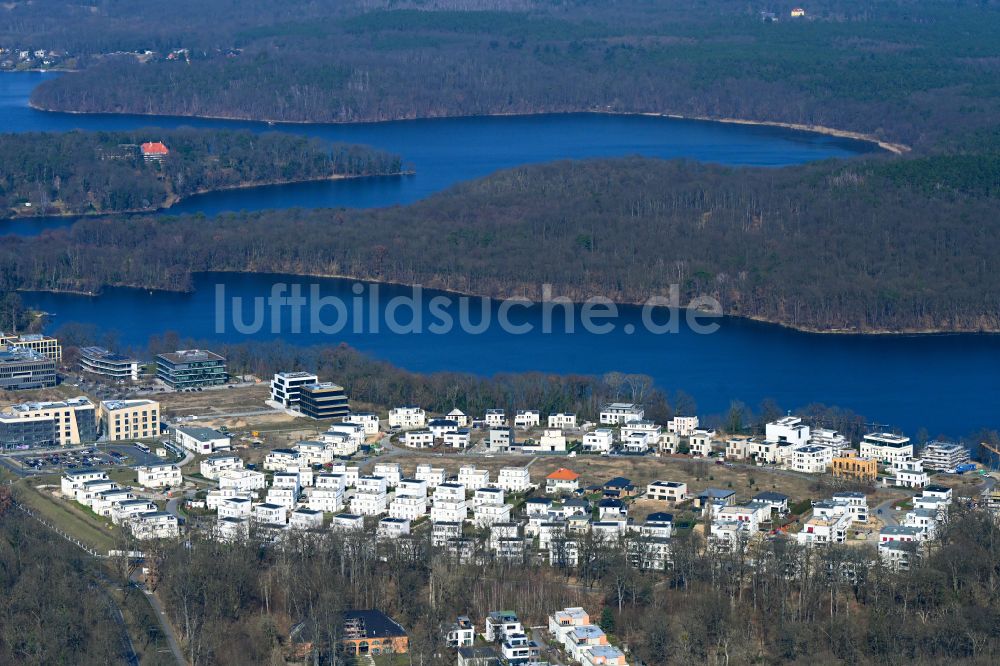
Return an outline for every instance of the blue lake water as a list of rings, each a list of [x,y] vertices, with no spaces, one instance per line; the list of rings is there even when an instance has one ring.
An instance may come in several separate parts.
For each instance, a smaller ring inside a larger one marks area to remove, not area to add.
[[[284,185],[210,193],[189,198],[170,208],[168,214],[200,212],[211,214],[227,211],[293,207],[375,207],[413,202],[457,183],[523,164],[590,157],[640,155],[670,158],[681,157],[731,165],[784,166],[827,158],[845,157],[875,150],[873,144],[790,130],[640,116],[581,114],[441,119],[355,124],[279,124],[172,117],[51,113],[33,110],[26,104],[32,88],[55,73],[9,73],[0,75],[0,124],[4,132],[134,129],[145,127],[216,127],[292,132],[338,142],[364,144],[399,154],[416,170],[416,176],[346,180]],[[0,221],[0,233],[35,234],[45,228],[68,226],[72,219]]]
[[[912,433],[924,426],[933,434],[964,435],[980,427],[1000,427],[1000,335],[912,336],[837,336],[800,333],[773,326],[727,318],[713,335],[698,335],[683,326],[678,334],[654,335],[642,329],[638,308],[624,308],[612,334],[540,333],[541,313],[538,307],[520,313],[535,330],[522,335],[508,334],[495,324],[479,335],[456,330],[446,335],[420,334],[343,330],[334,335],[290,334],[287,318],[280,332],[260,331],[251,336],[259,340],[281,339],[293,344],[348,344],[413,371],[454,370],[486,375],[519,371],[594,374],[615,370],[650,374],[662,388],[692,393],[703,413],[722,413],[735,398],[753,407],[767,397],[790,409],[814,402],[839,405]],[[819,159],[846,157],[873,149],[868,144],[779,129],[681,121],[659,118],[579,114],[526,117],[470,118],[353,125],[282,125],[274,128],[258,123],[134,116],[53,114],[31,110],[26,104],[30,91],[46,74],[0,74],[0,123],[3,131],[52,131],[131,128],[151,126],[245,127],[258,131],[280,129],[339,141],[364,143],[402,154],[418,172],[413,176],[270,187],[203,195],[183,202],[169,212],[203,212],[300,206],[380,206],[412,202],[458,182],[517,165],[554,159],[636,154],[688,158],[735,165],[783,166]],[[351,300],[350,282],[274,276],[225,274],[197,276],[195,293],[179,294],[113,288],[96,297],[31,292],[24,297],[29,304],[53,314],[50,330],[72,321],[94,324],[117,335],[122,345],[142,347],[153,334],[171,330],[200,341],[245,339],[230,325],[217,331],[215,284],[223,284],[229,297],[268,296],[274,281],[319,284],[323,293]],[[25,235],[70,224],[71,219],[0,222],[0,229]],[[410,294],[409,288],[382,285],[379,313],[393,296]]]

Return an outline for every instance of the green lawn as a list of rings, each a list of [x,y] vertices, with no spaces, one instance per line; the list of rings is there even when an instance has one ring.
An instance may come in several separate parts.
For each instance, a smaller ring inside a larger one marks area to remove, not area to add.
[[[57,499],[45,491],[26,483],[18,483],[18,500],[57,528],[87,544],[100,553],[115,548],[115,532],[107,528],[94,513],[70,500]]]

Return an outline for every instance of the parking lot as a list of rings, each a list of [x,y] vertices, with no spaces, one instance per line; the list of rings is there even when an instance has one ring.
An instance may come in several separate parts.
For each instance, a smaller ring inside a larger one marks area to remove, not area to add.
[[[123,443],[121,444],[104,444],[87,448],[81,448],[70,450],[57,450],[33,452],[29,451],[7,457],[23,474],[38,474],[59,473],[75,469],[146,465],[164,461],[155,455],[155,447],[148,453],[138,448],[133,444]]]

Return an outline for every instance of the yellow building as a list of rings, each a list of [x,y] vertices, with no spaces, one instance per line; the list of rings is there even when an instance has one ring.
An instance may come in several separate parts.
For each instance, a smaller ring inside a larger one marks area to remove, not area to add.
[[[111,441],[131,440],[155,437],[159,434],[159,417],[160,407],[158,401],[143,399],[123,400],[101,401],[100,406],[100,416],[101,432]]]
[[[878,463],[875,459],[860,457],[856,452],[850,451],[845,451],[840,455],[832,459],[832,472],[835,477],[844,477],[867,481],[873,481],[877,478],[878,470]]]
[[[56,362],[61,362],[62,358],[62,348],[58,339],[39,334],[18,335],[12,335],[0,332],[0,347],[5,346],[17,347],[30,349],[46,356]]]
[[[797,7],[792,9],[790,13],[791,17],[803,17],[806,15],[806,11],[803,8]]]

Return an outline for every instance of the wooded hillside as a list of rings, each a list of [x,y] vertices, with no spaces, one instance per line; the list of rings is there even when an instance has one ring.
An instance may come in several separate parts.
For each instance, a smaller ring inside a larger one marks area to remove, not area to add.
[[[348,176],[381,175],[401,172],[400,157],[361,146],[328,143],[291,134],[271,133],[259,134],[243,131],[146,128],[128,132],[89,132],[0,134],[0,217],[67,214],[85,214],[156,210],[193,194],[223,188]],[[154,161],[145,160],[140,145],[147,142],[163,142],[169,153]]]
[[[542,284],[552,283],[554,293],[581,301],[597,294],[622,302],[642,302],[679,284],[682,305],[699,294],[716,297],[726,313],[811,329],[871,331],[1000,330],[1000,236],[996,229],[1000,170],[994,151],[898,160],[875,158],[783,169],[734,168],[637,158],[567,162],[514,169],[458,186],[410,206],[364,211],[294,210],[222,215],[207,221],[202,216],[88,220],[38,238],[9,238],[0,247],[0,286],[6,289],[98,289],[105,284],[179,290],[191,288],[190,272],[218,270],[334,275],[416,284],[490,296],[525,295],[538,299]]]
[[[33,95],[34,104],[57,110],[221,116],[261,119],[342,122],[464,115],[592,110],[667,113],[823,125],[873,134],[890,141],[912,144],[940,143],[954,131],[993,125],[999,115],[1000,12],[995,1],[950,2],[821,0],[809,4],[806,17],[794,19],[788,13],[793,4],[757,5],[725,0],[656,0],[641,3],[622,0],[482,0],[346,2],[291,0],[276,8],[272,3],[246,2],[234,13],[228,0],[183,1],[155,7],[110,2],[85,11],[71,4],[56,9],[24,2],[0,14],[0,36],[69,48],[86,69],[42,84]],[[143,57],[101,55],[154,49]],[[768,20],[761,10],[772,10],[777,21]]]

